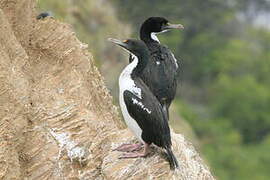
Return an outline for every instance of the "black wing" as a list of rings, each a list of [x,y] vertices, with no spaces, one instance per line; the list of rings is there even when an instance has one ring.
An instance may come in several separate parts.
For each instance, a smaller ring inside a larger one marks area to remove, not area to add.
[[[126,90],[124,93],[124,100],[128,111],[130,115],[138,124],[142,130],[142,139],[147,143],[153,143],[158,146],[166,148],[171,146],[171,142],[170,131],[168,123],[166,116],[163,112],[160,104],[156,98],[144,83],[139,78],[139,84],[137,79],[136,84],[141,90],[141,98],[138,97],[131,92]]]
[[[148,47],[151,52],[151,58],[146,67],[141,77],[142,79],[149,88],[162,104],[167,104],[167,106],[169,106],[174,98],[176,93],[177,83],[178,65],[176,60],[174,56],[170,50],[165,46],[163,46],[159,44],[152,44]]]

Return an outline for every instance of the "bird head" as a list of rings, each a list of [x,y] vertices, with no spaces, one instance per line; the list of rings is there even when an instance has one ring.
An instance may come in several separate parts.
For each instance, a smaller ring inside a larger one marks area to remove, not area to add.
[[[169,23],[169,22],[166,18],[162,17],[151,17],[144,21],[144,22],[140,28],[149,33],[160,33],[165,32],[169,30],[176,29],[184,29],[184,26],[180,24],[173,24]]]

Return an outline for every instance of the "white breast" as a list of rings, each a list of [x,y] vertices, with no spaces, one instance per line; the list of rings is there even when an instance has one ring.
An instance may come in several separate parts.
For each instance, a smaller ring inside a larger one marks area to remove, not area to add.
[[[132,55],[134,59],[122,72],[119,78],[119,90],[120,92],[119,97],[120,107],[125,121],[130,130],[131,130],[140,141],[142,141],[141,134],[142,134],[142,130],[141,129],[135,120],[129,115],[126,105],[124,101],[123,93],[127,90],[131,92],[137,96],[137,97],[141,98],[141,89],[137,87],[136,86],[134,82],[131,78],[131,74],[133,69],[137,66],[138,62],[138,58],[136,56]]]

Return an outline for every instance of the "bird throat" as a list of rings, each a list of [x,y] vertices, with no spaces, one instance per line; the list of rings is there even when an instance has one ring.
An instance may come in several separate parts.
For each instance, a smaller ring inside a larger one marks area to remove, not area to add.
[[[159,33],[156,33],[152,32],[150,36],[152,40],[156,41],[156,42],[160,43],[160,42],[157,36],[155,36]]]

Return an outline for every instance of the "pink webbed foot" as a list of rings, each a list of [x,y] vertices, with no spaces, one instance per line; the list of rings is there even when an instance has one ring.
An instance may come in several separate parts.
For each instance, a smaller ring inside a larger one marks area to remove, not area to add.
[[[139,144],[124,144],[112,150],[114,151],[117,150],[115,151],[128,152],[138,151],[142,148],[143,144],[141,143],[137,143]]]
[[[148,155],[149,151],[149,145],[145,143],[144,145],[144,149],[142,153],[138,152],[131,152],[122,154],[119,158],[120,159],[131,158],[146,157]]]
[[[131,152],[129,153],[125,153],[120,156],[119,159],[132,158],[144,157],[148,154],[136,152]]]

